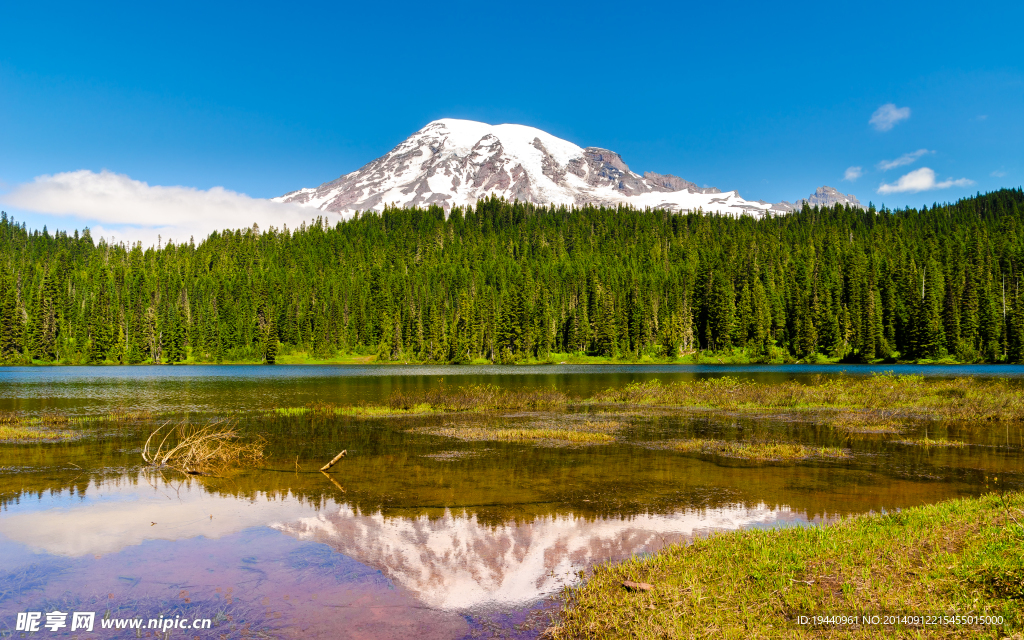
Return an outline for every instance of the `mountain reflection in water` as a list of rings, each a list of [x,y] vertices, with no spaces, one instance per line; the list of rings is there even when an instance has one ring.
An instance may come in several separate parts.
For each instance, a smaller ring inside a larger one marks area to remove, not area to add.
[[[203,554],[188,553],[189,541],[227,539],[255,528],[283,533],[300,542],[321,544],[382,574],[424,606],[435,610],[466,611],[497,606],[524,606],[554,592],[576,578],[578,571],[596,563],[653,551],[709,531],[805,522],[805,518],[784,508],[736,505],[627,516],[584,517],[571,514],[543,515],[496,524],[482,523],[469,511],[445,511],[440,517],[365,514],[345,503],[327,500],[318,506],[289,495],[259,495],[251,500],[210,492],[197,481],[169,482],[159,477],[140,475],[135,478],[94,482],[76,496],[67,490],[36,499],[26,496],[9,506],[0,524],[3,546],[22,546],[33,553],[25,561],[38,562],[41,555],[68,559],[104,557],[116,567],[119,555],[132,556],[133,548],[157,541],[181,547],[176,562],[181,581],[194,584],[220,562],[206,549]],[[276,567],[264,562],[265,581],[271,585],[287,579],[287,566]],[[275,544],[264,537],[261,548]],[[321,563],[326,572],[336,565]],[[235,597],[244,599],[244,590],[238,590]],[[278,537],[280,545],[293,545]]]
[[[491,604],[522,605],[556,591],[579,570],[597,563],[658,550],[668,544],[683,542],[700,533],[804,519],[784,509],[775,510],[763,505],[748,507],[740,505],[710,509],[682,511],[667,515],[640,515],[624,518],[611,517],[591,519],[569,515],[535,517],[529,522],[510,522],[496,526],[480,524],[473,515],[446,513],[440,518],[408,518],[358,514],[344,504],[295,521],[271,526],[300,539],[321,542],[344,554],[383,571],[389,578],[415,594],[426,605],[440,609],[470,609]]]

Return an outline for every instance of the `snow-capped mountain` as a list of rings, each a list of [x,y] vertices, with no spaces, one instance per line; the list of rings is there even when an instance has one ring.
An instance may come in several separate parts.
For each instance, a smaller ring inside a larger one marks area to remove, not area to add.
[[[598,563],[623,559],[636,554],[655,552],[668,544],[683,543],[707,532],[806,521],[806,514],[764,505],[729,505],[711,509],[687,510],[669,514],[643,514],[630,517],[589,518],[573,516],[541,516],[529,521],[514,521],[496,525],[480,523],[473,514],[446,512],[442,518],[409,518],[360,513],[343,504],[297,521],[276,523],[270,526],[300,540],[319,542],[384,573],[390,580],[414,593],[419,600],[431,608],[447,610],[467,610],[495,604],[521,605],[550,594],[574,580],[578,571]]]
[[[428,124],[385,155],[358,170],[320,186],[291,192],[273,200],[341,214],[383,209],[388,203],[403,207],[439,205],[445,208],[470,205],[491,195],[542,205],[554,204],[650,207],[681,211],[692,210],[761,216],[768,210],[784,212],[768,202],[743,200],[736,191],[722,192],[715,188],[702,188],[679,177],[648,172],[641,175],[631,171],[616,152],[594,147],[583,148],[535,128],[512,124],[492,125],[466,120],[442,119]]]
[[[805,199],[798,199],[795,203],[791,203],[784,201],[775,205],[776,209],[789,211],[798,210],[802,208],[805,202],[811,207],[819,206],[822,207],[831,207],[836,204],[849,205],[855,208],[865,208],[853,194],[843,194],[833,187],[823,186],[818,188],[815,192]]]

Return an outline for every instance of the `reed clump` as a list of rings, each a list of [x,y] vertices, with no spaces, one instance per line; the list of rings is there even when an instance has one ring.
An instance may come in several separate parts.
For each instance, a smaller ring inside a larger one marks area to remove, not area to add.
[[[821,459],[844,459],[850,457],[850,453],[840,447],[816,447],[797,443],[774,441],[748,442],[728,441],[711,439],[695,438],[676,441],[669,446],[676,451],[762,462],[793,461],[816,458]]]
[[[899,444],[911,446],[935,447],[954,448],[964,448],[968,445],[965,442],[952,440],[940,439],[933,439],[926,437],[900,440],[895,441]]]
[[[193,425],[184,422],[174,426],[164,425],[151,433],[142,450],[142,460],[153,466],[166,466],[191,474],[202,474],[234,466],[255,466],[264,459],[265,440],[262,436],[243,442],[234,428],[222,422],[204,426]],[[158,440],[162,431],[164,435]]]

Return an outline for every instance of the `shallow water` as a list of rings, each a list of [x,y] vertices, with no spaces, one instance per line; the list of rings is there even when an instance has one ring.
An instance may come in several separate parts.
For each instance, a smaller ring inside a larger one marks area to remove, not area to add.
[[[443,385],[495,384],[509,388],[553,387],[575,396],[584,397],[605,389],[657,378],[665,382],[729,375],[764,382],[838,375],[861,376],[890,372],[938,377],[1024,378],[1024,365],[921,366],[917,365],[557,365],[528,366],[403,366],[399,365],[311,366],[200,365],[196,366],[62,367],[0,367],[0,412],[54,410],[87,413],[113,407],[168,411],[255,410],[278,406],[301,406],[318,399],[346,405],[385,400],[395,391],[417,392]]]
[[[250,417],[239,427],[268,437],[270,456],[262,468],[205,479],[143,469],[138,451],[155,422],[126,425],[96,423],[80,428],[82,439],[56,444],[0,445],[0,636],[13,629],[19,611],[95,611],[99,617],[207,617],[217,622],[214,631],[171,631],[171,637],[394,638],[536,637],[548,624],[552,596],[592,564],[645,553],[716,530],[804,525],[851,514],[895,509],[1024,484],[1024,435],[1019,427],[974,428],[928,425],[911,434],[969,442],[963,449],[908,447],[883,436],[844,436],[806,417],[755,418],[722,414],[662,411],[618,416],[627,423],[615,444],[570,448],[451,440],[418,431],[458,420],[495,420],[510,424],[581,419],[580,415],[533,414],[376,420]],[[218,412],[325,401],[341,404],[382,399],[393,391],[482,382],[514,386],[555,386],[580,396],[636,380],[729,374],[781,380],[839,368],[728,368],[558,367],[508,368],[284,367],[0,369],[3,410],[99,413],[114,407],[191,411],[196,422],[214,419]],[[766,436],[849,449],[850,459],[762,465],[676,453],[656,446],[658,442],[681,437],[745,438]],[[956,371],[978,376],[1015,377],[1017,367],[970,367]],[[315,470],[342,448],[350,452],[327,477]],[[135,632],[102,630],[94,637],[136,637]],[[943,368],[881,369],[947,375]],[[845,367],[847,376],[867,373],[864,368]]]

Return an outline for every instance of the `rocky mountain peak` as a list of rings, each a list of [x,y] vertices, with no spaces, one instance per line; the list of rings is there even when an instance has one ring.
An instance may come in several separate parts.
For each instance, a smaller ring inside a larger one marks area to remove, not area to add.
[[[679,177],[648,172],[643,175],[633,172],[617,152],[597,147],[583,148],[532,127],[511,124],[493,125],[465,120],[443,119],[428,124],[383,156],[353,172],[316,187],[293,191],[274,200],[347,215],[356,211],[381,210],[388,204],[405,207],[438,205],[448,210],[455,206],[468,207],[491,195],[542,205],[579,205],[652,207],[678,211],[704,211],[735,215],[748,214],[760,216],[772,206],[766,203],[746,201],[734,191],[723,193],[715,188],[702,188]]]

